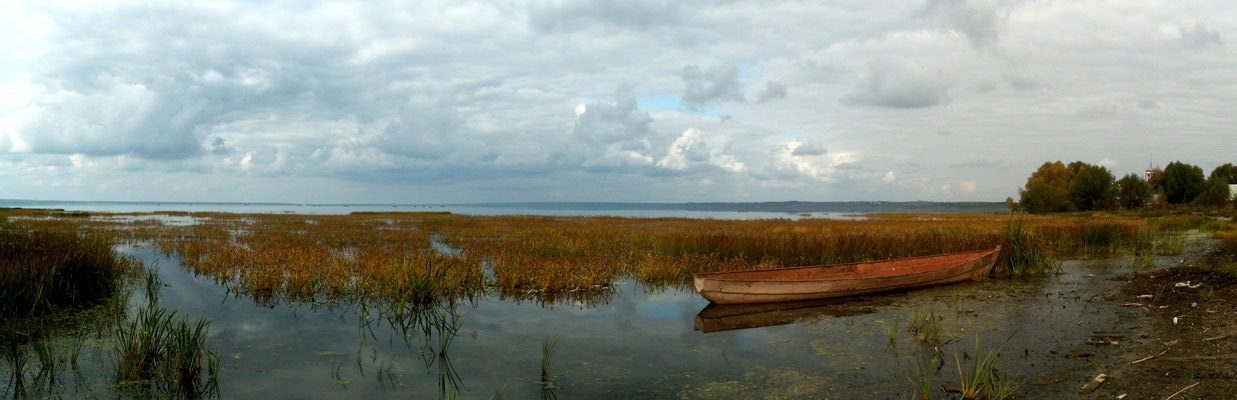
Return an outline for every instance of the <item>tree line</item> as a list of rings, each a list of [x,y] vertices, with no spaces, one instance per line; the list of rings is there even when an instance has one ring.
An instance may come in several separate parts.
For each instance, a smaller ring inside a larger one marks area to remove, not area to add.
[[[1154,205],[1175,205],[1184,204],[1221,207],[1234,204],[1228,183],[1237,183],[1237,168],[1231,162],[1217,167],[1205,178],[1201,167],[1177,161],[1170,163],[1162,170],[1157,167],[1151,171],[1149,180],[1132,173],[1118,179],[1105,167],[1077,161],[1065,164],[1060,161],[1046,162],[1030,175],[1024,187],[1019,189],[1020,198],[1016,203],[1011,197],[1006,200],[1012,210],[1022,210],[1033,213],[1098,210],[1115,208],[1134,209]]]

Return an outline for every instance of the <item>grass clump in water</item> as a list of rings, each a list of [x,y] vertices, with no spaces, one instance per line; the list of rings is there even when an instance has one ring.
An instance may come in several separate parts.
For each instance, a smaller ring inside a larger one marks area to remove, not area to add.
[[[1004,235],[1001,250],[997,263],[997,269],[1014,275],[1046,273],[1053,272],[1059,269],[1060,265],[1052,256],[1047,247],[1039,237],[1023,227],[1023,222],[1021,218],[1016,221],[1011,220],[1007,225]]]
[[[178,317],[176,312],[152,305],[141,309],[132,320],[118,325],[114,333],[117,356],[116,379],[119,385],[136,385],[148,389],[154,388],[172,393],[190,395],[213,391],[216,387],[216,378],[219,371],[219,358],[204,345],[209,328],[209,321],[202,319],[191,325],[187,320]]]

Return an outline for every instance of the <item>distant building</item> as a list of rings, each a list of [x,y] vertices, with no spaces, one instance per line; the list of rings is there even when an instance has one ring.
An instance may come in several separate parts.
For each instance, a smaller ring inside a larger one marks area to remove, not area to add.
[[[1144,180],[1149,183],[1150,183],[1163,172],[1158,168],[1153,169],[1149,166],[1144,173]]]
[[[1230,184],[1229,187],[1229,194],[1230,200],[1237,200],[1237,184]]]

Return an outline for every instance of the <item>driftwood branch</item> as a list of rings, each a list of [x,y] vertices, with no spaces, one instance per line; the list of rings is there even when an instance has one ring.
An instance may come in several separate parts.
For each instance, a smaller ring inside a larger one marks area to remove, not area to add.
[[[1134,361],[1130,362],[1129,365],[1132,365],[1144,362],[1167,353],[1167,349],[1158,354],[1150,356]]]
[[[1197,382],[1193,384],[1186,387],[1167,397],[1165,400],[1170,400],[1176,396],[1194,387],[1199,385],[1201,382]]]

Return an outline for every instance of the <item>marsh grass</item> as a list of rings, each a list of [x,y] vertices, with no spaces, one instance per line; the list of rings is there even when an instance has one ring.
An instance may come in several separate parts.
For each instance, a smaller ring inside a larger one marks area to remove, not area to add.
[[[116,354],[115,379],[120,386],[132,385],[144,389],[155,389],[185,396],[191,396],[215,391],[219,364],[218,357],[204,346],[210,323],[203,318],[191,324],[175,312],[151,304],[141,309],[128,323],[119,324],[113,333]],[[203,361],[207,365],[206,370],[202,368]]]
[[[1008,222],[1004,232],[1001,250],[997,263],[997,270],[1013,275],[1051,273],[1059,269],[1060,263],[1054,259],[1041,238],[1024,227],[1022,217]]]
[[[1139,240],[1135,233],[1148,224],[1140,218],[1111,216],[1020,216],[1016,224],[1003,214],[891,214],[871,216],[866,220],[832,220],[828,219],[727,221],[677,218],[563,217],[523,216],[472,216],[443,213],[368,213],[314,216],[274,214],[192,213],[195,223],[182,227],[125,215],[99,214],[86,218],[62,218],[21,210],[22,224],[49,230],[86,232],[119,240],[142,241],[177,256],[180,263],[194,273],[213,278],[234,292],[267,304],[289,301],[299,302],[393,300],[427,302],[439,299],[462,299],[493,292],[506,299],[553,302],[605,297],[615,283],[627,279],[652,287],[688,287],[694,273],[856,262],[978,250],[1004,245],[1002,270],[1018,273],[1040,273],[1056,269],[1055,255],[1104,254]]]
[[[42,315],[61,309],[86,306],[106,298],[116,293],[127,273],[137,270],[137,263],[133,260],[118,256],[114,253],[106,236],[69,230],[33,229],[13,223],[0,221],[0,294],[0,318],[25,318]]]

